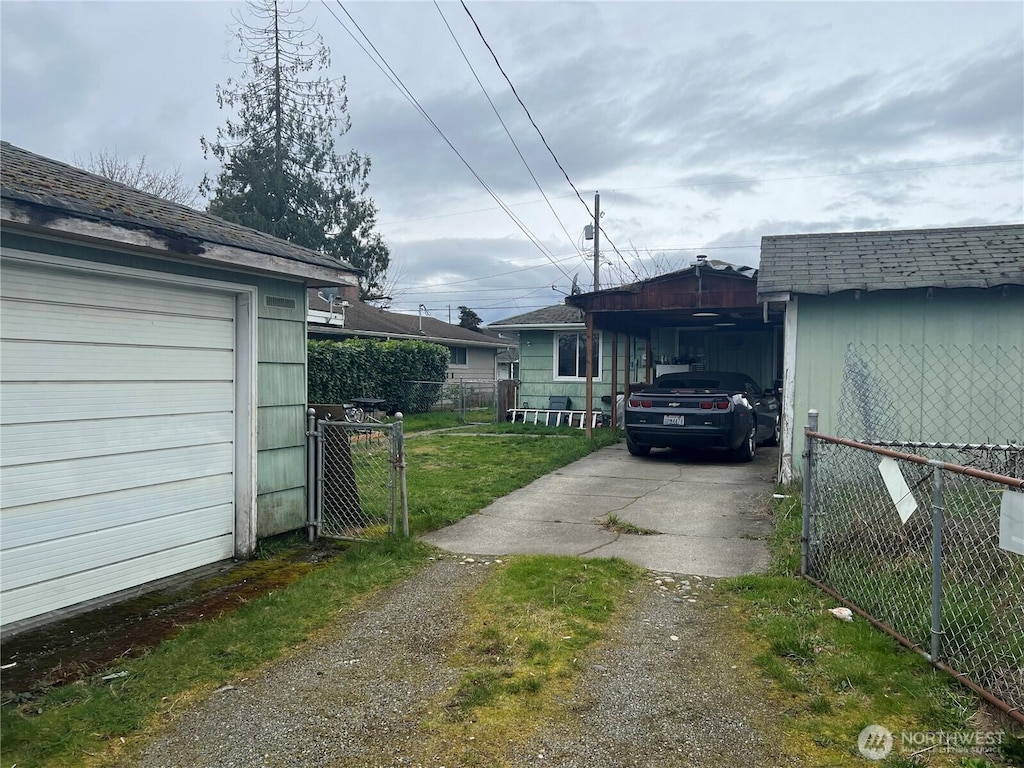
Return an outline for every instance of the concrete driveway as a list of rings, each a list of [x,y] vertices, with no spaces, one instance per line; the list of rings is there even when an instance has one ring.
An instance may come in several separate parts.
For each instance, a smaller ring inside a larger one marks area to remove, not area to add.
[[[735,464],[716,452],[686,453],[655,451],[647,458],[630,457],[623,442],[596,452],[499,499],[476,514],[422,538],[445,551],[474,555],[559,554],[592,557],[619,557],[649,569],[672,573],[720,577],[762,571],[768,564],[766,541],[772,526],[763,509],[772,489],[779,449],[759,448],[753,463]],[[650,535],[617,532],[604,526],[612,513],[618,520],[658,532]]]

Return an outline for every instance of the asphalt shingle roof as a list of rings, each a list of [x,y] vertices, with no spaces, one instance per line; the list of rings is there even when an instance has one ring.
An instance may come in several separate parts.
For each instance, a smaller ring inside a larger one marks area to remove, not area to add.
[[[351,273],[355,267],[315,251],[138,190],[57,161],[35,154],[3,141],[0,145],[0,194],[3,198],[79,218],[108,223],[131,229],[142,229],[163,238],[171,249],[199,257],[204,250],[202,243],[219,244],[276,256],[294,261]]]
[[[345,327],[323,325],[313,322],[309,324],[310,331],[328,333],[335,335],[357,335],[360,331],[370,333],[460,342],[477,346],[500,347],[516,346],[513,340],[501,340],[485,334],[438,320],[425,314],[421,318],[417,315],[409,315],[387,311],[362,302],[354,301],[345,310]],[[308,292],[310,310],[329,311],[329,305],[318,296],[314,289]],[[334,313],[340,315],[341,311],[336,303]],[[421,320],[423,333],[419,333]]]
[[[991,287],[1009,284],[1024,285],[1024,224],[933,229],[769,236],[762,237],[758,290],[759,296],[782,292],[825,295],[848,290],[874,291],[913,288],[940,288]]]
[[[579,308],[559,304],[514,316],[488,324],[488,328],[502,328],[514,326],[534,326],[571,324],[584,322],[583,313]]]

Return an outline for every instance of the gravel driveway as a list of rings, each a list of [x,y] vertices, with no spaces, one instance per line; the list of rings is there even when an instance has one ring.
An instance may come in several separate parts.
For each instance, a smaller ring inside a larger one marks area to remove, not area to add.
[[[486,580],[495,565],[482,559],[471,564],[453,556],[436,560],[417,575],[384,592],[289,657],[223,689],[178,715],[168,729],[126,764],[140,768],[285,766],[296,768],[327,766],[440,766],[431,754],[423,754],[422,719],[444,704],[461,671],[448,663],[458,642],[464,597]],[[652,574],[638,586],[608,642],[595,649],[577,685],[563,703],[563,716],[508,749],[506,766],[710,766],[776,767],[793,764],[777,750],[759,694],[764,685],[722,635],[724,607],[718,606],[711,580]]]

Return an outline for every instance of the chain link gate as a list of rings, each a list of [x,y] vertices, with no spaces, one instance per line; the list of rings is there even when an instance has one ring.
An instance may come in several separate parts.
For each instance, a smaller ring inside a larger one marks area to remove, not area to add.
[[[307,527],[309,542],[321,537],[361,541],[378,539],[399,532],[408,537],[408,516],[406,496],[404,440],[401,416],[393,423],[335,421],[317,418],[314,409],[307,410]]]

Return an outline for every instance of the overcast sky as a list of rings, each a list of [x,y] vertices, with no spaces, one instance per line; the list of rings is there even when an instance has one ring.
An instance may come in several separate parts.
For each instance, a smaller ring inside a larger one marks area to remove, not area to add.
[[[1019,223],[1024,219],[1024,3],[999,3],[467,2],[470,11],[586,206],[549,155],[460,3],[331,2],[330,7],[357,37],[348,13],[447,137],[538,243],[532,242],[320,2],[310,2],[303,12],[332,50],[331,77],[346,76],[352,129],[337,144],[371,156],[370,193],[378,205],[380,229],[391,247],[395,310],[415,312],[421,302],[435,318],[458,320],[457,305],[467,304],[489,322],[561,301],[575,274],[584,291],[592,288],[591,243],[582,239],[597,190],[603,214],[602,287],[689,265],[699,255],[756,266],[761,234]],[[0,6],[2,41],[2,138],[28,150],[69,162],[104,149],[135,157],[144,153],[153,169],[178,167],[191,184],[219,169],[202,155],[199,136],[212,137],[228,115],[216,105],[215,86],[238,74],[231,13],[246,6],[227,2],[4,2]],[[542,194],[501,126],[445,23],[450,27],[539,182]]]

